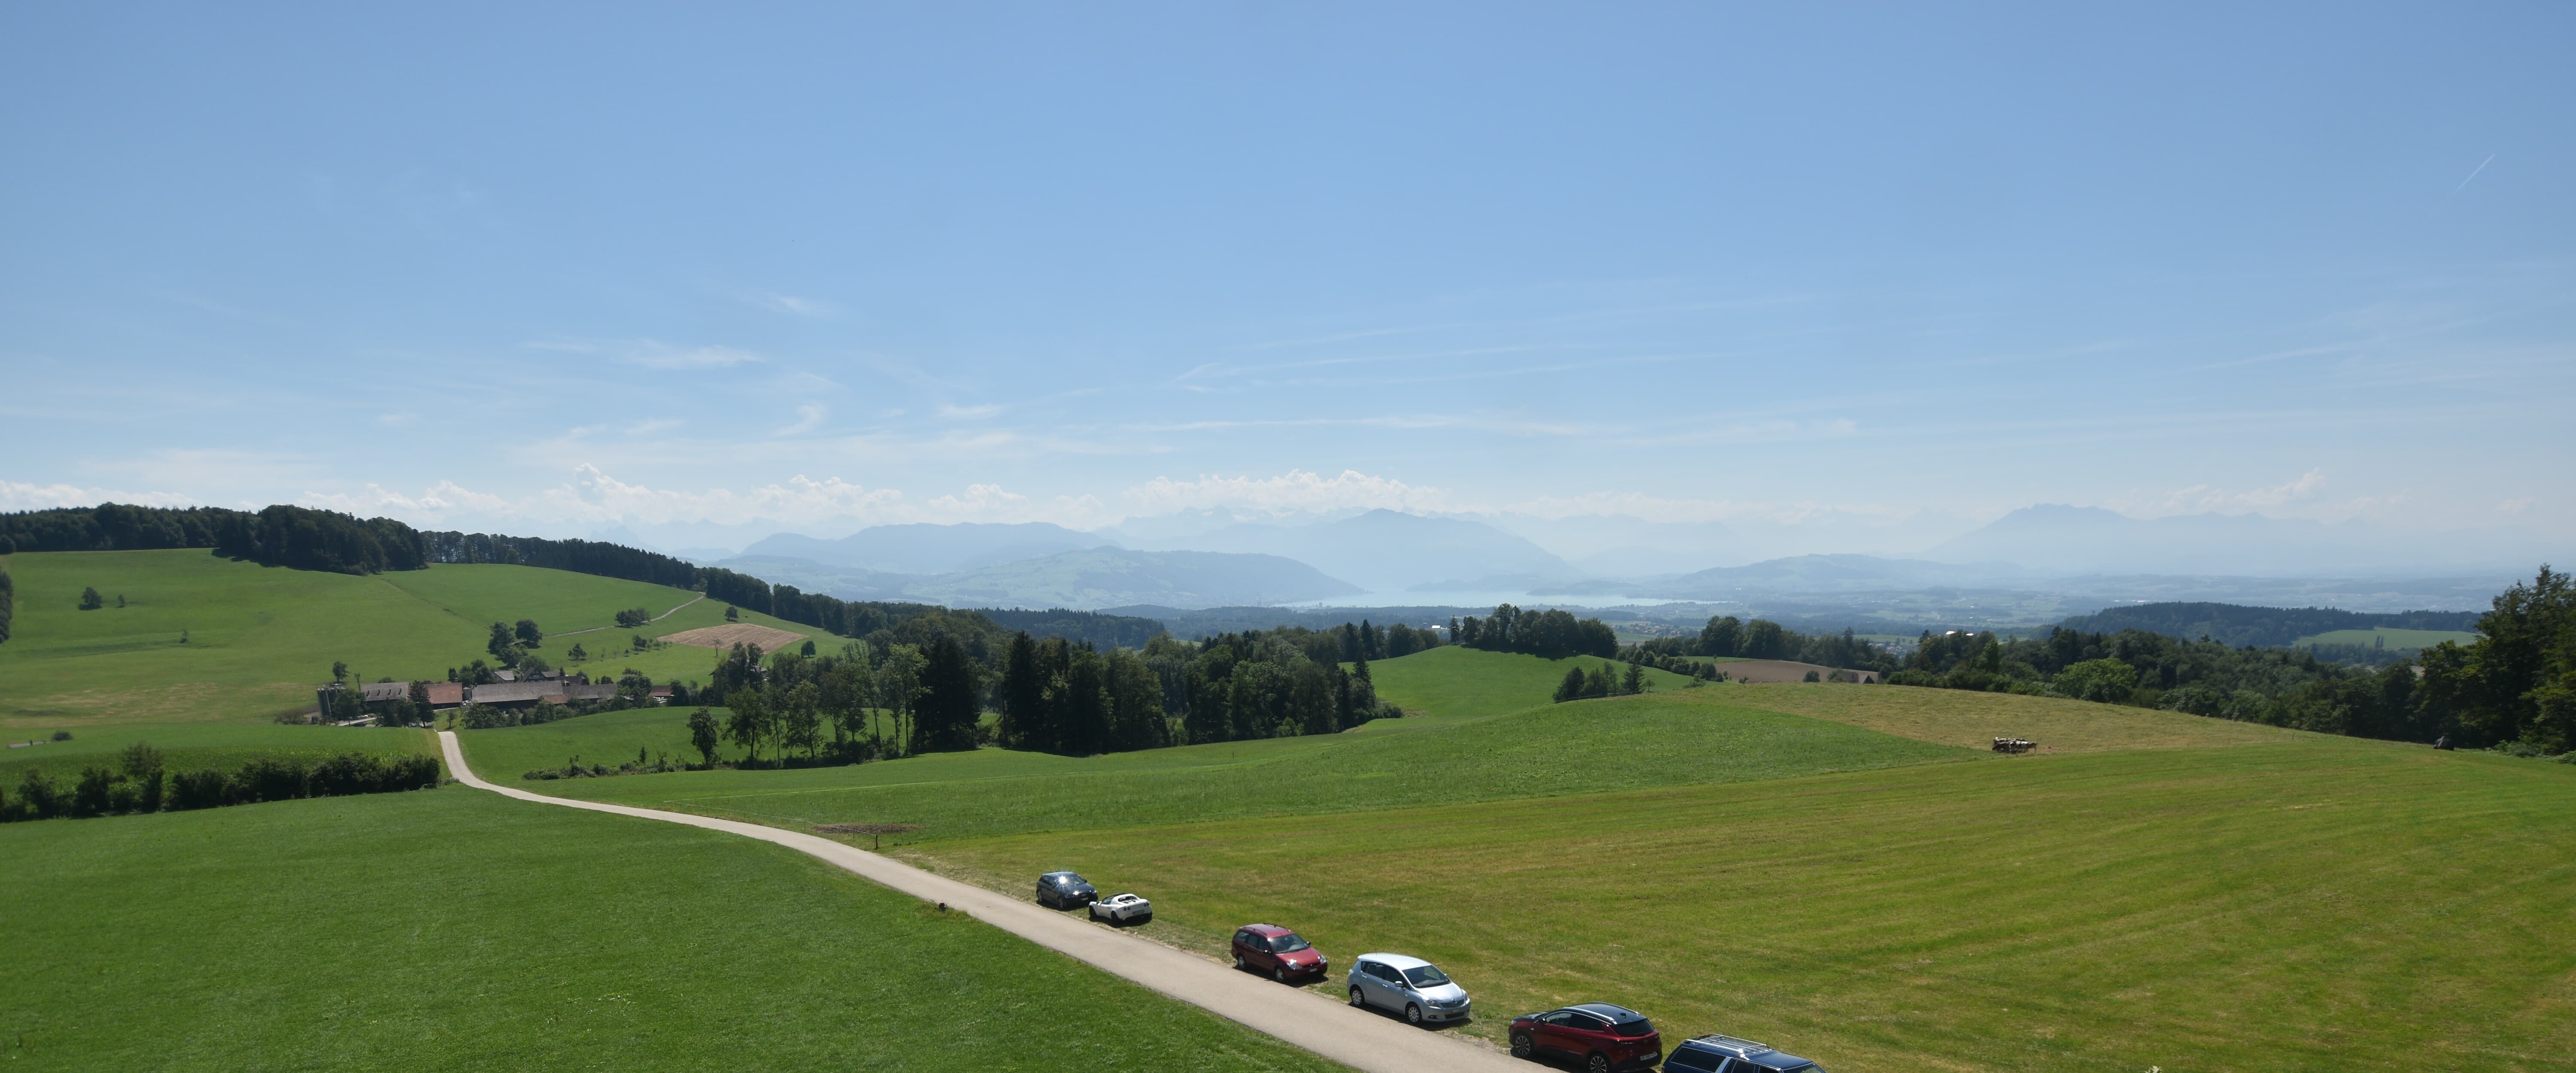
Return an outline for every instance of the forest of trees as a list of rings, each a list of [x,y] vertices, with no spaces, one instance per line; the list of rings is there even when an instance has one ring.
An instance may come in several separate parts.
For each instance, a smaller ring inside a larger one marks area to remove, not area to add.
[[[0,643],[5,643],[10,639],[14,610],[14,584],[7,570],[0,570]]]
[[[1837,634],[1803,634],[1766,619],[1743,621],[1734,616],[1711,617],[1697,635],[1651,639],[1624,652],[1622,658],[1659,665],[1640,656],[1693,656],[1736,657],[1810,663],[1826,667],[1884,672],[1897,669],[1896,659],[1883,648],[1859,638],[1848,628]]]
[[[1174,733],[1163,704],[1164,684],[1139,651],[1128,648],[1097,649],[1091,645],[1052,638],[1040,641],[1023,631],[1015,635],[1004,653],[995,706],[1001,714],[996,738],[1005,747],[1076,756],[1154,748],[1175,744]]]
[[[1561,608],[1527,613],[1507,603],[1498,605],[1489,617],[1468,616],[1452,621],[1452,637],[1462,646],[1486,650],[1532,654],[1551,660],[1576,655],[1613,656],[1619,648],[1614,631],[1597,618],[1579,620]]]
[[[2132,629],[2182,638],[2205,638],[2232,646],[2280,647],[2290,645],[2300,638],[2339,630],[2383,628],[2466,631],[2475,629],[2478,612],[2415,611],[2391,613],[2365,613],[2326,608],[2271,608],[2200,602],[2164,602],[2109,608],[2097,614],[2067,618],[2060,627],[2077,632],[2111,634]]]
[[[2472,644],[2445,643],[2411,659],[2376,669],[2334,663],[2301,649],[2238,647],[2129,628],[2109,635],[2056,627],[2048,637],[2005,639],[1995,634],[1926,634],[1890,684],[2054,695],[2150,707],[2336,734],[2424,742],[2445,738],[2464,746],[2508,745],[2542,755],[2564,755],[2576,746],[2576,593],[2566,576],[2543,565],[2533,582],[2513,585],[2473,625],[2482,636]]]
[[[698,587],[701,568],[683,560],[654,552],[613,544],[576,539],[562,540],[448,532],[420,533],[424,562],[448,564],[482,563],[529,566],[657,584],[685,589]]]

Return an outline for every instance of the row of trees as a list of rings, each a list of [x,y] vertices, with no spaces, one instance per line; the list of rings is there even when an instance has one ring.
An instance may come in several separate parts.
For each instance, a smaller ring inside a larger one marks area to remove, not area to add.
[[[2058,628],[2043,638],[2006,638],[1993,634],[1925,634],[1903,669],[1886,678],[1890,684],[2043,694],[2159,708],[2345,735],[2428,742],[2444,737],[2469,746],[2510,744],[2551,756],[2576,749],[2576,585],[2544,565],[2533,582],[2509,588],[2476,623],[2481,638],[2468,646],[2449,642],[2424,651],[2420,662],[2403,660],[2378,669],[2337,664],[2302,649],[2234,647],[2206,638],[2195,641],[2134,629],[2105,634]]]
[[[0,643],[5,643],[10,639],[14,610],[14,583],[6,570],[0,570]]]
[[[1554,693],[1553,699],[1557,704],[1581,699],[1640,694],[1651,689],[1642,665],[1633,662],[1625,664],[1625,672],[1614,672],[1607,661],[1588,671],[1579,666],[1570,667]]]
[[[1838,634],[1804,634],[1763,618],[1744,622],[1733,615],[1711,617],[1696,636],[1654,638],[1621,653],[1624,659],[1642,655],[1734,657],[1802,662],[1828,667],[1884,672],[1898,668],[1895,658],[1883,648],[1857,637],[1849,628]]]
[[[162,753],[148,744],[138,743],[125,749],[115,765],[88,765],[69,787],[58,786],[40,769],[28,769],[14,794],[0,794],[0,822],[68,817],[73,818],[197,809],[265,801],[397,791],[436,787],[441,772],[437,761],[425,756],[388,757],[377,753],[349,752],[311,764],[292,757],[258,757],[232,771],[209,769],[169,774]]]
[[[1613,630],[1597,618],[1578,620],[1561,608],[1529,613],[1506,603],[1497,606],[1490,617],[1469,616],[1451,621],[1451,633],[1459,645],[1486,650],[1532,654],[1549,659],[1578,655],[1612,657],[1619,647]]]

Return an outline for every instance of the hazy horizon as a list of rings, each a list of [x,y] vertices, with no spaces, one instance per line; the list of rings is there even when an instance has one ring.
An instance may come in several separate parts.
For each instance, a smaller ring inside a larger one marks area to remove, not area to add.
[[[1463,6],[798,11],[594,17],[553,11],[15,8],[0,14],[12,170],[0,177],[0,351],[12,388],[0,407],[0,511],[99,503],[319,506],[431,525],[564,537],[761,523],[824,537],[891,522],[1047,521],[1087,531],[1199,509],[1303,519],[1369,510],[1546,520],[1597,515],[1732,531],[1734,562],[1786,552],[1916,554],[2035,503],[2103,507],[2133,518],[2242,514],[2359,526],[2390,545],[2548,547],[2576,529],[2564,464],[2576,454],[2576,242],[2567,9],[2310,6],[2234,12]]]

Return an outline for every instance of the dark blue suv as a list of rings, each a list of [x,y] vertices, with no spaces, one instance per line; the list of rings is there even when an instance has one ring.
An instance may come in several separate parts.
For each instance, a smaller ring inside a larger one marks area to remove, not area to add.
[[[1822,1066],[1807,1059],[1784,1053],[1757,1042],[1724,1035],[1709,1035],[1688,1039],[1673,1047],[1661,1067],[1668,1073],[1826,1073]]]
[[[1085,908],[1098,899],[1095,888],[1078,874],[1067,871],[1044,873],[1039,877],[1036,888],[1036,897],[1039,902],[1060,909]]]

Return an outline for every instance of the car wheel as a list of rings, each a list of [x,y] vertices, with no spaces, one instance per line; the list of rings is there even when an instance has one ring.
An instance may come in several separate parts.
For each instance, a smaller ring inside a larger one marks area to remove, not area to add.
[[[1423,1024],[1423,1015],[1419,1006],[1409,1002],[1405,1008],[1404,1014],[1408,1022],[1417,1026]]]
[[[1613,1065],[1607,1056],[1599,1052],[1595,1052],[1588,1057],[1586,1068],[1588,1073],[1610,1073]]]
[[[1236,953],[1233,958],[1234,967],[1239,971],[1248,971],[1249,968],[1245,959],[1240,953]]]
[[[1510,1040],[1510,1052],[1514,1057],[1527,1060],[1535,1058],[1535,1049],[1532,1037],[1526,1033],[1514,1033]]]
[[[1349,989],[1349,1004],[1354,1007],[1365,1008],[1367,1003],[1361,988],[1354,986]]]
[[[1283,964],[1273,968],[1272,975],[1275,982],[1286,984],[1291,976],[1288,967]]]

